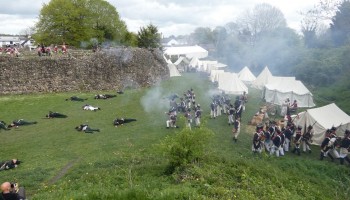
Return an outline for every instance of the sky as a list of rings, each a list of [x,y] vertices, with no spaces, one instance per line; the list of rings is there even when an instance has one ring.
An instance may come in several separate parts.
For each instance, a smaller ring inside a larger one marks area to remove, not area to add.
[[[208,27],[213,29],[217,26],[223,26],[227,23],[236,21],[237,17],[241,15],[247,10],[253,9],[255,5],[262,3],[267,3],[281,10],[287,21],[288,27],[295,29],[298,33],[300,30],[300,22],[302,18],[299,11],[306,11],[314,7],[321,0],[106,0],[111,4],[116,7],[121,19],[125,21],[129,31],[137,33],[140,28],[146,26],[151,23],[157,27],[164,37],[190,34],[198,27]],[[47,3],[51,0],[0,0],[0,33],[5,34],[19,34],[29,27],[34,26],[37,21],[43,3]]]

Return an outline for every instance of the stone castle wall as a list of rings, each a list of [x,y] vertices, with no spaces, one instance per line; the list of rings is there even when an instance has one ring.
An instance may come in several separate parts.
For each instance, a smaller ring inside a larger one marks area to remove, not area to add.
[[[166,63],[159,50],[150,50],[135,48],[120,48],[105,50],[79,58],[69,57],[35,57],[29,58],[21,57],[17,58],[0,56],[0,94],[23,94],[43,92],[42,93],[74,91],[114,90],[122,90],[127,87],[136,88],[148,86],[152,85],[161,80],[169,78],[169,72]]]

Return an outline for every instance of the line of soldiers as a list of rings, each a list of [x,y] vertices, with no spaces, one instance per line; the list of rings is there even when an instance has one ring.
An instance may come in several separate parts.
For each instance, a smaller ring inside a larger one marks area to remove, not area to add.
[[[228,125],[232,125],[234,124],[236,119],[240,121],[242,114],[243,110],[245,110],[245,104],[247,101],[247,97],[245,91],[241,96],[237,96],[235,101],[233,105],[231,102],[231,99],[223,93],[223,95],[214,95],[212,99],[212,101],[210,105],[210,115],[213,120],[217,117],[222,115],[222,113],[228,115]]]
[[[184,113],[184,117],[186,118],[186,125],[190,130],[191,128],[194,116],[195,125],[196,127],[200,127],[202,112],[200,105],[200,104],[196,103],[196,97],[193,89],[192,88],[183,93],[184,97],[180,97],[180,101],[178,104],[175,99],[179,98],[179,96],[175,94],[168,97],[170,101],[170,108],[168,112],[165,113],[168,115],[168,119],[166,122],[166,128],[178,128],[180,127],[176,125],[177,119],[177,112],[181,112]]]
[[[210,115],[211,119],[215,119],[223,114],[225,114],[228,118],[228,126],[233,125],[232,131],[233,139],[236,143],[238,139],[238,135],[240,134],[240,128],[242,113],[245,109],[245,105],[247,102],[247,97],[246,92],[243,92],[243,94],[239,96],[236,96],[235,102],[232,105],[231,100],[223,91],[221,95],[214,95],[212,99],[212,101],[210,105]]]
[[[303,132],[303,126],[298,126],[296,127],[294,123],[289,121],[285,128],[279,129],[281,128],[273,121],[268,124],[266,124],[265,129],[263,124],[259,124],[256,126],[256,130],[253,135],[252,148],[252,153],[262,153],[262,151],[268,152],[271,155],[276,154],[277,157],[285,155],[283,154],[289,151],[292,146],[294,148],[291,152],[300,156],[301,154],[301,147],[303,152],[307,152],[311,153],[311,146],[313,134],[313,126],[309,125]],[[344,164],[346,160],[350,165],[350,159],[348,156],[350,149],[350,130],[345,130],[344,137],[340,137],[336,135],[337,128],[333,127],[327,130],[325,137],[320,146],[320,160],[324,160],[325,157],[329,157],[333,161],[339,158],[340,164]]]
[[[348,154],[350,150],[350,130],[345,130],[344,137],[338,137],[336,134],[336,129],[337,128],[333,127],[332,128],[327,130],[326,133],[325,137],[321,144],[320,160],[324,160],[323,159],[328,156],[333,162],[336,158],[340,160],[340,164],[344,164],[344,161],[347,161],[350,165],[350,160],[348,156]],[[339,149],[339,152],[336,150]]]
[[[252,150],[255,153],[260,153],[264,150],[271,155],[275,154],[277,157],[282,156],[287,152],[293,147],[292,153],[295,153],[300,156],[301,154],[301,145],[303,149],[303,152],[307,152],[311,153],[311,149],[310,146],[312,141],[313,131],[313,126],[308,126],[303,134],[302,129],[304,128],[301,126],[296,127],[294,123],[288,122],[285,128],[280,128],[275,121],[270,121],[270,123],[267,123],[264,131],[264,125],[260,123],[256,127],[256,131],[253,135],[253,139]]]

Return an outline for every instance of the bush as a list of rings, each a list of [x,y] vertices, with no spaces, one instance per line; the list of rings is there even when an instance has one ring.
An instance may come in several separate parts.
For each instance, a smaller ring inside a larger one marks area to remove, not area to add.
[[[165,154],[169,161],[168,168],[167,166],[166,173],[171,174],[177,170],[181,171],[185,169],[187,165],[192,164],[199,163],[200,160],[202,160],[205,154],[205,151],[213,134],[209,129],[201,127],[202,128],[197,128],[193,130],[188,129],[184,129],[173,137],[169,136],[164,139],[160,144],[161,148]]]

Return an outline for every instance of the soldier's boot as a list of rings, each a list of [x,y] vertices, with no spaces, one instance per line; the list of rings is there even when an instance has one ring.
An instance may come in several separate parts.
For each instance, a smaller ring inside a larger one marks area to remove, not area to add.
[[[292,153],[295,153],[296,152],[296,148],[295,147],[292,151]]]
[[[340,164],[343,165],[344,163],[344,158],[339,158],[340,160]]]
[[[334,163],[334,159],[332,155],[330,154],[327,155],[331,158],[332,163],[333,161]]]
[[[324,153],[322,151],[320,154],[320,160],[323,160],[324,158]]]
[[[299,157],[301,154],[300,149],[299,149],[296,150]]]

